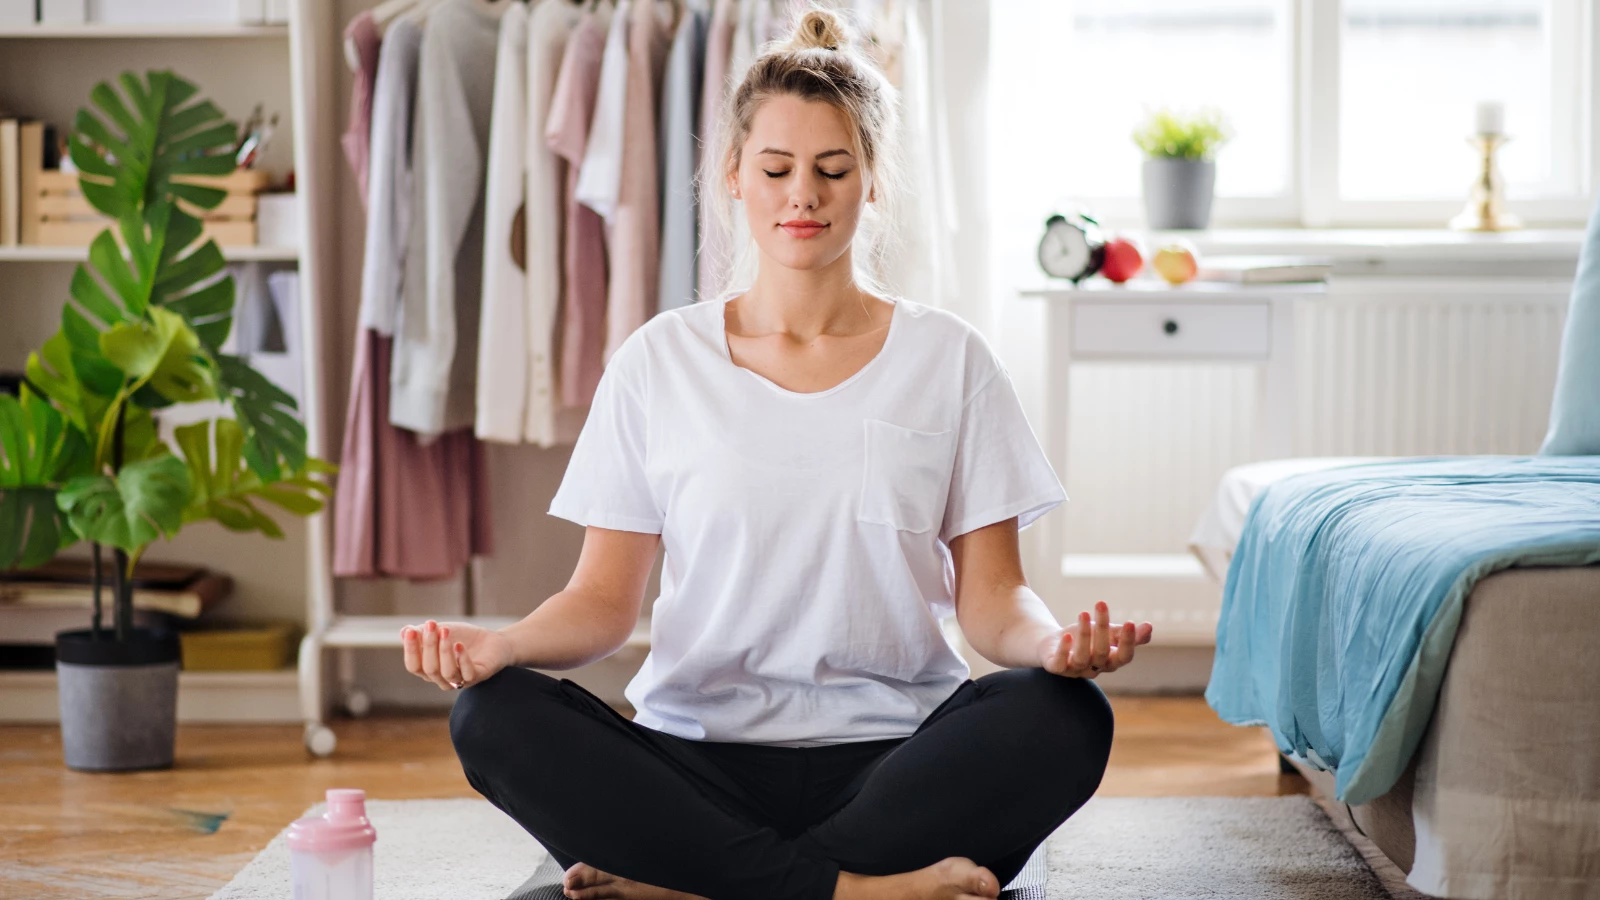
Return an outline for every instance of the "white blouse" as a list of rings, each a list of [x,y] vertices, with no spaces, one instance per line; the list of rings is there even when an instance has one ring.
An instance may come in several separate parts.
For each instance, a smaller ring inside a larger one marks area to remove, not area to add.
[[[651,625],[651,652],[625,691],[640,724],[689,739],[803,746],[906,737],[964,682],[970,670],[939,626],[953,611],[954,572],[947,543],[960,534],[1016,516],[1022,528],[1067,499],[1017,399],[1010,376],[979,331],[951,312],[897,298],[884,346],[865,367],[828,391],[795,393],[732,361],[725,335],[723,298],[663,311],[627,338],[608,365],[549,513],[588,526],[661,534],[666,557]]]

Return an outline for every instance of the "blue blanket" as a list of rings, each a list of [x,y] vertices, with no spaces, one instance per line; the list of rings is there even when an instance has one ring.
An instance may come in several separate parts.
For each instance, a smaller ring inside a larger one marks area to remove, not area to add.
[[[1207,701],[1223,719],[1237,725],[1268,725],[1280,750],[1336,774],[1336,797],[1356,805],[1386,793],[1405,769],[1429,722],[1466,599],[1478,579],[1510,566],[1582,565],[1600,562],[1600,456],[1419,458],[1351,466],[1294,476],[1268,486],[1253,502],[1227,576]],[[1538,659],[1506,659],[1505,667],[1538,666]]]

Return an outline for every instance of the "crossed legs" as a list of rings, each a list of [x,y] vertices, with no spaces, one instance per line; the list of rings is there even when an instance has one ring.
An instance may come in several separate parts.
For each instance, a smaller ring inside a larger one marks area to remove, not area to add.
[[[573,682],[525,669],[510,668],[461,692],[451,715],[451,736],[470,784],[534,835],[565,868],[578,861],[622,879],[719,900],[830,900],[843,872],[866,876],[907,873],[959,856],[985,867],[1004,885],[1016,875],[1037,845],[1093,795],[1105,770],[1113,727],[1110,705],[1094,682],[1055,675],[1038,668],[1004,670],[966,682],[907,739],[809,749],[764,748],[690,741],[634,724]],[[826,785],[824,794],[794,800],[800,822],[774,811],[789,798],[780,760],[801,760],[808,779]]]

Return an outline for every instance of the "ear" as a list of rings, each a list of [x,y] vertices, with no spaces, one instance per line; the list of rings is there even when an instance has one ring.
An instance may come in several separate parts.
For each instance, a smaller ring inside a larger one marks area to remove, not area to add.
[[[730,195],[735,199],[740,199],[740,193],[738,181],[736,172],[730,171],[726,177],[727,188]]]

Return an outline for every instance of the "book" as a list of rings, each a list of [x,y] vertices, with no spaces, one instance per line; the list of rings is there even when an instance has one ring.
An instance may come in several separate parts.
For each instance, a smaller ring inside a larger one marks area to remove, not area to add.
[[[1326,281],[1330,275],[1333,262],[1331,258],[1308,256],[1218,256],[1203,259],[1195,280],[1248,284],[1310,282]]]
[[[27,569],[0,570],[0,583],[16,581],[31,582],[48,582],[92,585],[93,570],[92,559],[58,556],[39,566]],[[204,566],[154,562],[142,559],[134,568],[133,587],[173,590],[185,588],[209,571]],[[110,583],[112,560],[111,554],[103,554],[103,576],[106,583]]]
[[[133,609],[165,613],[183,618],[197,618],[204,610],[216,605],[231,593],[233,582],[231,577],[220,573],[206,572],[184,588],[133,588]],[[0,583],[0,608],[65,608],[91,609],[93,604],[93,589],[91,584],[44,580],[36,581],[9,580]],[[113,602],[109,579],[102,585],[102,605],[108,619]]]
[[[11,246],[18,244],[20,219],[19,174],[19,120],[12,118],[0,119],[0,246]]]
[[[89,609],[74,607],[37,607],[0,604],[0,647],[49,646],[55,643],[57,633],[64,631],[89,630],[92,626],[92,615]],[[175,620],[171,615],[139,608],[135,606],[132,625],[138,628],[173,629]],[[114,622],[111,610],[107,607],[102,614],[102,627],[113,630]],[[0,668],[10,667],[6,659],[7,654],[0,653]]]
[[[39,245],[41,174],[44,168],[46,159],[46,125],[41,121],[27,121],[20,124],[18,137],[19,243],[25,245]]]

